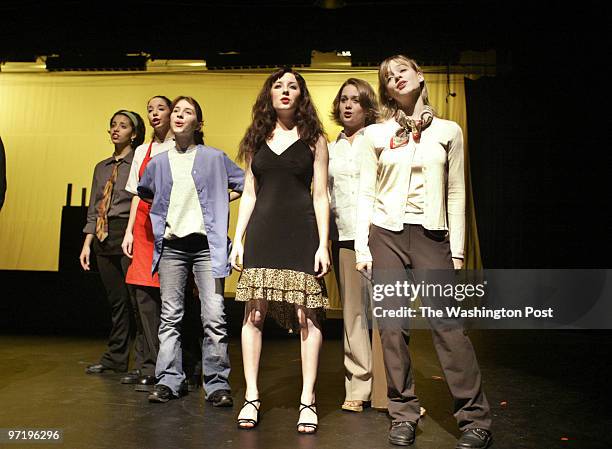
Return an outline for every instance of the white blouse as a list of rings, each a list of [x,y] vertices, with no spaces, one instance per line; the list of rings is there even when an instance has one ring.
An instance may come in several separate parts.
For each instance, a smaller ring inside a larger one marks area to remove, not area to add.
[[[335,141],[330,143],[328,147],[329,156],[328,179],[328,188],[332,222],[332,230],[334,223],[338,233],[330,232],[330,240],[346,241],[355,239],[355,230],[361,159],[356,141],[363,137],[363,131],[359,131],[352,144],[342,132]]]
[[[149,147],[150,142],[146,142],[137,147],[135,151],[130,171],[126,185],[125,190],[135,195],[138,194],[137,190],[139,179],[139,173],[141,165],[143,162]],[[169,137],[165,141],[160,143],[154,141],[151,150],[150,158],[156,155],[167,151],[175,146],[175,142],[173,137]]]

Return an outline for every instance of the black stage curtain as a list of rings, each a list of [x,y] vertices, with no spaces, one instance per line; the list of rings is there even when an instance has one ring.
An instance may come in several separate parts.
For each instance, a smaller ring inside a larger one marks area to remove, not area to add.
[[[612,158],[606,114],[597,112],[597,103],[591,95],[588,82],[574,70],[561,75],[553,70],[536,73],[526,70],[466,81],[466,97],[470,143],[470,157],[473,191],[484,268],[610,268],[611,219],[609,183]]]

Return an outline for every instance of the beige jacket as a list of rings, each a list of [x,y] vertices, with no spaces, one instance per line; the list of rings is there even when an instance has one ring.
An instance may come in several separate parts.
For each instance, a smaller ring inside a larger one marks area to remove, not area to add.
[[[402,230],[411,171],[411,162],[417,144],[423,152],[423,168],[425,195],[424,220],[423,226],[430,230],[448,230],[452,257],[457,258],[464,258],[465,224],[465,191],[463,137],[461,128],[454,122],[438,118],[434,118],[431,124],[422,132],[419,144],[411,138],[407,145],[393,149],[389,148],[391,139],[399,127],[394,119],[368,126],[365,130],[364,138],[360,139],[356,143],[361,154],[360,184],[358,201],[355,246],[357,262],[371,262],[372,258],[368,245],[369,230],[371,224],[393,231]]]

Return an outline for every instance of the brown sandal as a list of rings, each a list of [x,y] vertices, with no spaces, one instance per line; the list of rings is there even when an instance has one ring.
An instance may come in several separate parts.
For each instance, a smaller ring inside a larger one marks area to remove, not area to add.
[[[342,410],[354,412],[363,412],[364,408],[364,401],[360,400],[345,400],[341,407],[343,409]]]

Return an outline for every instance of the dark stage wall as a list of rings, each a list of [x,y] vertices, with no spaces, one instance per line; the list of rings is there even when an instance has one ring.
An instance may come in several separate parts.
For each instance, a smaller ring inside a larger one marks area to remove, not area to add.
[[[550,71],[541,72],[519,69],[493,78],[482,78],[476,81],[466,80],[466,89],[472,182],[482,259],[484,268],[606,268],[611,266],[609,254],[611,224],[609,177],[612,161],[609,144],[604,136],[603,116],[598,113],[598,103],[570,104],[570,98],[594,98],[588,94],[594,87],[573,76],[558,78],[553,71],[554,64],[550,62]]]
[[[0,270],[0,334],[107,336],[111,325],[110,309],[98,272],[67,271],[63,272],[19,271]],[[230,336],[239,336],[242,323],[244,306],[230,298],[225,299],[225,310],[228,317],[229,332]],[[199,301],[190,296],[188,291],[186,299],[186,314],[190,324],[183,323],[196,333],[202,327],[199,323]],[[340,338],[342,331],[342,321],[338,319],[327,319],[324,323],[324,332],[328,338]],[[279,336],[288,335],[285,330],[277,326],[273,320],[267,319],[265,330],[267,336]]]

